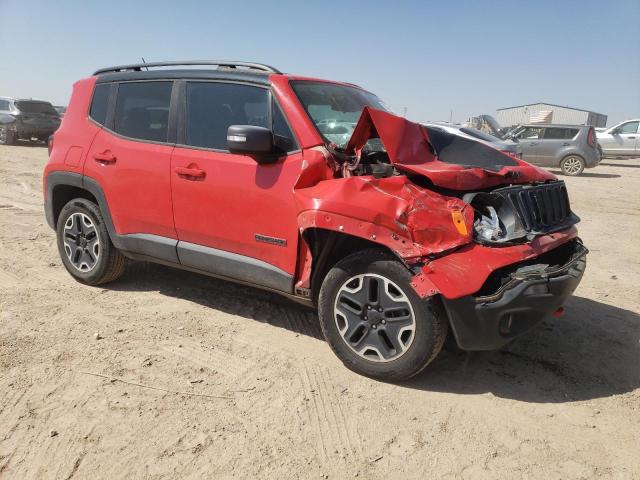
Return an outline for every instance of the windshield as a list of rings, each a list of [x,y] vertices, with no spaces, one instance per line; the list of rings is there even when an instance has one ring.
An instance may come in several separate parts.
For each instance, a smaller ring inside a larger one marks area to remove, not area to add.
[[[38,113],[58,115],[56,111],[51,104],[47,102],[31,101],[19,101],[15,103],[19,110],[24,113],[39,114]]]
[[[388,110],[377,96],[356,87],[319,82],[298,81],[292,83],[292,87],[309,116],[322,136],[328,143],[332,143],[340,147],[344,147],[350,138],[364,107],[368,106],[380,110]]]

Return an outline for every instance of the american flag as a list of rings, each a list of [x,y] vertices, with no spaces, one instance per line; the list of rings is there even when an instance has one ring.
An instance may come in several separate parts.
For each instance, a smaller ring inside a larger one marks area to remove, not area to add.
[[[530,123],[551,123],[553,114],[553,110],[541,110],[543,111],[534,112],[530,114]]]

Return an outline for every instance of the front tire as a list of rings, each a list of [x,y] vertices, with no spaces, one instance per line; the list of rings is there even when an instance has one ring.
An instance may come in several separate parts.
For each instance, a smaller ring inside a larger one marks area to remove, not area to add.
[[[334,352],[348,368],[360,374],[387,381],[396,381],[408,379],[423,370],[440,352],[446,337],[448,326],[447,320],[437,316],[429,300],[421,299],[410,285],[411,275],[403,265],[389,254],[376,250],[365,250],[348,256],[340,261],[329,272],[322,283],[318,302],[320,323],[324,336]]]
[[[12,145],[15,143],[16,139],[16,134],[15,132],[10,130],[6,127],[4,127],[0,126],[0,145]]]
[[[585,162],[583,158],[577,155],[569,155],[563,159],[560,164],[560,167],[564,175],[571,176],[576,176],[580,175],[583,171],[585,167]]]
[[[58,248],[61,259],[66,269],[76,280],[89,285],[96,285],[114,281],[124,273],[125,262],[126,258],[112,244],[103,218],[98,206],[91,201],[81,198],[77,198],[67,203],[63,208],[58,218],[56,233]]]

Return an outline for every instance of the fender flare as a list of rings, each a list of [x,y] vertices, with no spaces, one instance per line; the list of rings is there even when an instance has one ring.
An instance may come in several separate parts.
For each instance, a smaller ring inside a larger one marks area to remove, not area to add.
[[[55,230],[55,216],[53,200],[53,194],[55,187],[63,185],[76,187],[84,190],[93,195],[97,202],[104,220],[108,232],[112,242],[116,248],[125,249],[125,245],[120,241],[120,237],[116,231],[104,193],[98,182],[91,178],[78,173],[61,171],[55,171],[48,174],[45,181],[45,215],[47,222],[51,228]]]

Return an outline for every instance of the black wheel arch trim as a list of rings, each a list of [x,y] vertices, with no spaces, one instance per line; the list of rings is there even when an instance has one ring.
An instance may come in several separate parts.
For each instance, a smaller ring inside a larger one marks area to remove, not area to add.
[[[46,187],[45,214],[48,224],[55,230],[55,215],[53,197],[55,186],[66,185],[76,187],[87,191],[96,199],[112,243],[127,256],[134,258],[144,257],[144,259],[197,271],[235,281],[288,294],[292,294],[294,279],[292,275],[268,263],[250,257],[205,246],[181,242],[173,238],[143,233],[121,235],[116,232],[105,195],[97,180],[74,172],[55,171],[48,174],[45,183]]]

